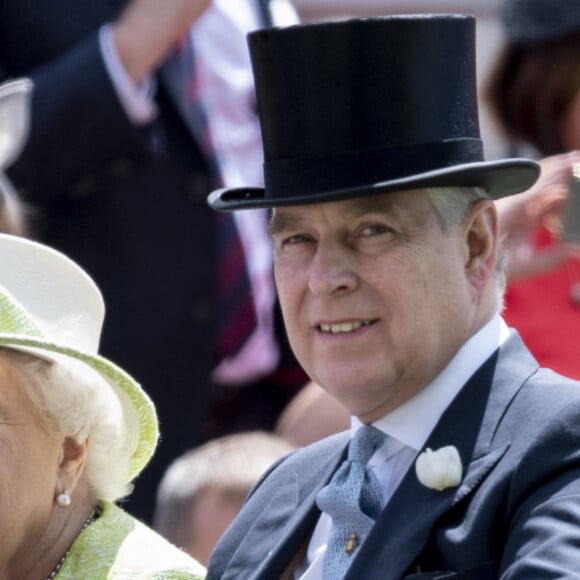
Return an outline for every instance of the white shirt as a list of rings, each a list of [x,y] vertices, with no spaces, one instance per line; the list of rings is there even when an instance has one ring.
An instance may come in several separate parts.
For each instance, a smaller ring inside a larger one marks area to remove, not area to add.
[[[194,46],[195,64],[202,89],[201,95],[222,180],[225,187],[258,186],[263,185],[261,133],[255,109],[255,96],[246,34],[261,25],[257,2],[238,0],[215,0],[191,28],[191,39]],[[267,233],[267,212],[263,210],[246,210],[233,213],[246,255],[251,257],[247,263],[257,319],[257,328],[236,356],[222,361],[214,371],[214,378],[218,383],[235,385],[253,381],[267,375],[275,369],[279,359],[279,351],[274,335],[274,318],[275,288],[273,279],[272,248]],[[100,37],[101,47],[105,63],[121,101],[134,124],[144,124],[152,121],[158,112],[152,97],[156,85],[150,78],[141,86],[135,86],[124,69],[116,52],[109,27],[103,27]],[[275,25],[290,25],[298,22],[298,18],[290,3],[284,0],[273,0],[270,5]]]
[[[508,337],[509,329],[498,313],[481,329],[464,344],[447,366],[431,383],[411,399],[372,424],[388,436],[383,446],[378,449],[368,462],[380,481],[383,491],[383,507],[387,504],[406,473],[411,466],[444,412],[464,385],[474,373]],[[323,559],[332,524],[330,516],[322,513],[312,535],[304,561],[298,565],[294,573],[295,580],[321,580]],[[363,425],[356,417],[351,417],[351,436]]]

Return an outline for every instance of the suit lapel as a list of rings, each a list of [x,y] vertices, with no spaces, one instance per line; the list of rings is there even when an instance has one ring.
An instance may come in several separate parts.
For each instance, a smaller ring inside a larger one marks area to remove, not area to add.
[[[501,419],[512,399],[528,377],[537,370],[538,365],[514,332],[503,346],[472,376],[443,415],[424,446],[433,450],[448,445],[457,446],[464,468],[464,475],[460,486],[440,492],[427,488],[418,482],[413,464],[390,501],[381,514],[347,575],[346,579],[357,579],[373,573],[388,578],[400,578],[421,553],[438,519],[455,504],[468,498],[499,462],[509,447],[509,443],[493,448],[493,438]]]
[[[263,574],[257,575],[264,580],[281,577],[289,563],[313,531],[321,513],[315,502],[316,496],[322,487],[326,485],[346,456],[346,451],[349,440],[349,433],[345,433],[342,444],[329,455],[319,457],[316,464],[310,464],[310,470],[298,470],[296,474],[301,497],[298,498],[297,506],[286,527],[286,531],[282,534],[283,539],[270,553],[263,567]]]
[[[254,513],[252,519],[253,523],[246,532],[227,566],[227,570],[221,580],[237,580],[241,578],[250,578],[268,580],[281,577],[290,562],[314,528],[320,514],[315,502],[316,494],[329,480],[345,456],[350,433],[346,432],[333,438],[328,444],[324,444],[314,453],[308,454],[283,476],[284,484],[281,486],[278,478],[271,488],[268,478],[258,490],[256,504],[260,505],[259,512]],[[244,511],[252,511],[254,498],[250,497],[247,502]],[[269,497],[267,504],[262,505],[264,495]],[[278,469],[285,470],[284,464]]]

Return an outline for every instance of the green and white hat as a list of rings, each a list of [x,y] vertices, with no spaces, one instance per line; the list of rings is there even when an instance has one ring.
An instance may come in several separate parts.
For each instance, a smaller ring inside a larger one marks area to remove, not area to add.
[[[130,478],[137,476],[149,461],[155,449],[158,437],[158,423],[155,408],[149,397],[132,377],[112,362],[97,354],[105,311],[103,299],[97,286],[85,271],[63,254],[42,244],[20,237],[0,233],[0,346],[27,352],[48,360],[59,360],[68,357],[80,360],[99,373],[112,388],[120,401],[127,428],[127,443],[131,450]]]

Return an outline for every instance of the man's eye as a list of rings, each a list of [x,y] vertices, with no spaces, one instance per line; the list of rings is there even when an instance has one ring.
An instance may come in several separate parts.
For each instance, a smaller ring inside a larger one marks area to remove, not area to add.
[[[301,234],[297,234],[288,237],[283,240],[283,245],[294,245],[301,244],[309,242],[311,238],[305,235]]]
[[[374,236],[386,233],[389,231],[389,228],[383,224],[370,224],[361,229],[361,234],[364,236]]]

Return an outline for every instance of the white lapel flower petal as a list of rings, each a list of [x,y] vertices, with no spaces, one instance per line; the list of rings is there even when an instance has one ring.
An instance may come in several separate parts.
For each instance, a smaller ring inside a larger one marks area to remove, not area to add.
[[[462,466],[460,457],[457,448],[453,446],[446,446],[434,451],[428,448],[418,456],[415,465],[417,477],[422,484],[427,487],[435,490],[442,491],[448,488],[458,486],[462,478]]]

